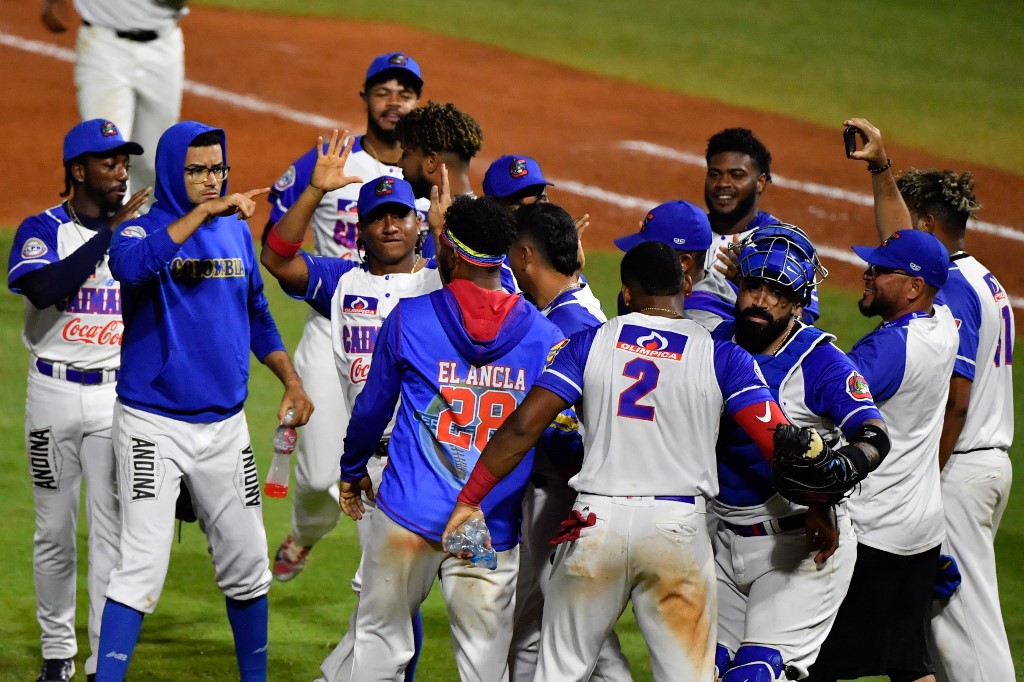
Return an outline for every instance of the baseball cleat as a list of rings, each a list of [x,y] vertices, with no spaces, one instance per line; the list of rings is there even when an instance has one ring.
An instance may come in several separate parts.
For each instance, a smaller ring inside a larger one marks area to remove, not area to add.
[[[300,573],[304,567],[310,551],[311,547],[304,547],[293,541],[290,534],[281,544],[275,556],[272,572],[275,579],[282,582],[290,581]]]
[[[68,682],[73,676],[75,672],[75,665],[73,659],[46,659],[43,663],[37,682]]]

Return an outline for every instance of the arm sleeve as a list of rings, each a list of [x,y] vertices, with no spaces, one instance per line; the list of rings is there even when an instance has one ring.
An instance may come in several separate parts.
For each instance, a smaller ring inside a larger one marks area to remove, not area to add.
[[[401,302],[384,321],[374,350],[370,371],[363,389],[354,401],[344,442],[344,452],[341,458],[341,478],[345,481],[357,481],[366,475],[366,467],[395,411],[399,399],[403,367],[401,360],[401,319],[403,306]]]
[[[301,157],[284,172],[273,185],[267,199],[271,205],[270,219],[271,223],[277,223],[294,203],[309,183],[314,165],[317,158],[315,146]]]
[[[580,331],[557,343],[552,349],[553,357],[549,359],[547,366],[534,385],[542,387],[561,397],[571,405],[576,403],[582,395],[584,371],[591,348],[599,328],[592,328]]]
[[[330,319],[332,315],[331,306],[333,297],[342,276],[359,265],[355,262],[334,257],[324,256],[317,256],[304,252],[299,252],[306,262],[309,274],[306,293],[304,299],[314,310],[324,317]]]
[[[111,230],[101,229],[87,242],[64,259],[27,269],[9,286],[14,293],[23,293],[36,308],[43,309],[54,305],[72,295],[95,272],[97,263],[102,259],[110,244],[112,235]]]
[[[873,332],[859,341],[849,353],[850,359],[859,370],[871,388],[871,393],[876,404],[889,399],[896,393],[902,382],[906,365],[906,329],[897,327]]]
[[[120,225],[111,241],[109,263],[112,274],[123,284],[138,285],[158,276],[168,265],[182,247],[171,239],[165,226],[151,232],[147,230],[144,222],[135,222]]]
[[[250,334],[250,349],[258,360],[262,361],[271,351],[286,350],[269,308],[264,292],[264,287],[262,277],[249,232],[243,221],[239,221],[245,229],[244,234],[248,250],[248,257],[250,265],[248,303]]]

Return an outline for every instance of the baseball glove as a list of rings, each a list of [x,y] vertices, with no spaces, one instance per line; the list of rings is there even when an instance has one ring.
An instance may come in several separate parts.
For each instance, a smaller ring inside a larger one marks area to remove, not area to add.
[[[772,467],[773,480],[776,490],[789,501],[800,505],[821,504],[834,505],[844,499],[861,478],[852,460],[840,450],[835,450],[825,444],[818,433],[810,428],[791,425],[779,425],[774,432],[774,459]]]

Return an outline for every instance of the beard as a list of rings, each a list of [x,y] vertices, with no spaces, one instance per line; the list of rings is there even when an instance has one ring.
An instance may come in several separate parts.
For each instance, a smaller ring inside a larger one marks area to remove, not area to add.
[[[395,127],[389,130],[383,129],[375,118],[367,116],[367,129],[372,132],[377,139],[389,146],[398,144]]]
[[[758,199],[756,188],[752,188],[748,195],[737,199],[737,204],[735,208],[727,212],[716,212],[713,201],[713,196],[709,190],[705,189],[705,201],[710,215],[710,219],[713,225],[730,227],[735,225],[738,220],[748,214],[756,204]]]
[[[738,345],[752,354],[757,354],[762,352],[784,333],[790,323],[791,318],[787,316],[777,320],[771,317],[768,313],[753,307],[749,307],[737,313],[735,320],[735,338]]]
[[[870,303],[867,303],[864,297],[858,302],[858,308],[861,314],[865,317],[884,316],[883,314],[886,306],[885,306],[876,293],[873,299]]]

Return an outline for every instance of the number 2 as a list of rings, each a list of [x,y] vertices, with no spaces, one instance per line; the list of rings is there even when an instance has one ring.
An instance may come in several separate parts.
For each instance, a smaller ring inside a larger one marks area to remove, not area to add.
[[[623,376],[636,379],[634,383],[620,393],[617,416],[648,421],[653,421],[655,416],[655,407],[638,403],[657,387],[660,376],[660,370],[654,361],[642,358],[636,358],[626,363],[623,368]]]

